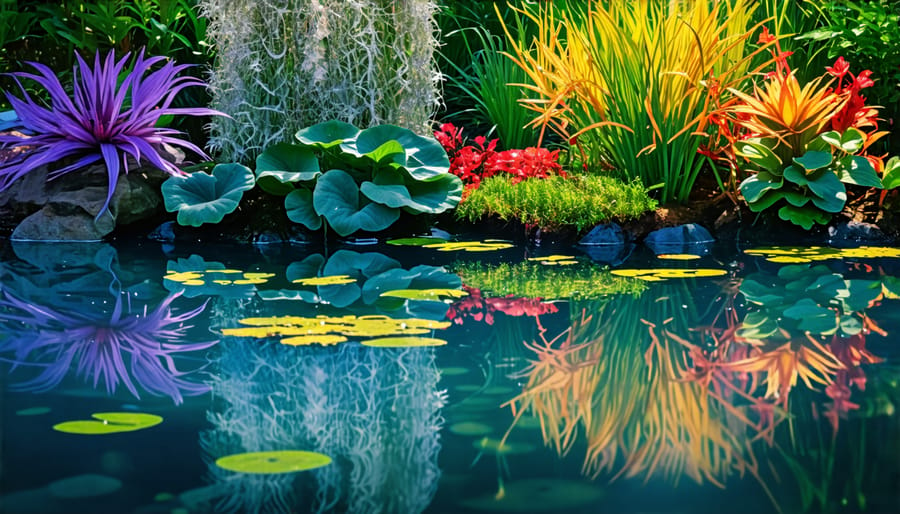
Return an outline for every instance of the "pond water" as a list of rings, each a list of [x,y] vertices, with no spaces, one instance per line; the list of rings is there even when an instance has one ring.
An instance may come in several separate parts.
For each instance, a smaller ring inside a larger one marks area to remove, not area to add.
[[[414,246],[415,241],[363,246],[167,246],[156,243],[78,244],[0,243],[0,507],[3,513],[91,513],[352,512],[356,513],[599,512],[631,513],[894,512],[900,509],[900,350],[900,249],[812,249],[715,246],[659,257],[642,246],[627,252],[598,247],[535,248],[487,240],[475,245]]]

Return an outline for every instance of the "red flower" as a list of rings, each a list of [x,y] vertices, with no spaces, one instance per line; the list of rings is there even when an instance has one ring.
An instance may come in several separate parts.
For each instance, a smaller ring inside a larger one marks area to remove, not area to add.
[[[842,78],[849,70],[849,64],[841,55],[836,61],[832,67],[826,67],[826,71],[833,76],[838,78]]]
[[[767,44],[771,42],[776,41],[777,38],[775,36],[770,34],[767,27],[763,27],[762,32],[760,35],[757,44],[762,45]]]

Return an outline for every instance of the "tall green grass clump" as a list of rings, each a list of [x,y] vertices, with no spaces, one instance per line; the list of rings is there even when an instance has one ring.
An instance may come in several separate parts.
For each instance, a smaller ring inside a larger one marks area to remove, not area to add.
[[[209,18],[208,40],[217,47],[217,58],[209,80],[213,98],[210,106],[232,116],[211,122],[210,146],[223,160],[248,161],[272,145],[291,141],[295,132],[301,128],[332,119],[341,120],[362,128],[383,124],[397,125],[422,133],[430,129],[430,118],[438,105],[438,74],[434,56],[438,41],[434,17],[437,7],[432,0],[362,0],[351,2],[340,0],[200,0],[201,12]]]
[[[611,177],[591,175],[578,175],[567,178],[555,176],[543,179],[527,179],[514,185],[509,177],[497,176],[485,179],[477,189],[472,190],[458,207],[456,213],[458,218],[474,222],[486,216],[496,216],[505,221],[516,220],[545,229],[552,229],[573,224],[579,231],[613,219],[631,219],[656,208],[657,202],[649,196],[646,188],[638,181],[624,183]]]

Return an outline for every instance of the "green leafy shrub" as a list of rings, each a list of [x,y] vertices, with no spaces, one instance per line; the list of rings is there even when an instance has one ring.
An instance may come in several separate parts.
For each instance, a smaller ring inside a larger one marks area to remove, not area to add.
[[[261,188],[270,193],[285,196],[285,206],[290,220],[315,231],[323,226],[323,221],[342,237],[360,230],[373,232],[385,229],[399,219],[401,211],[414,214],[443,212],[456,206],[462,195],[462,181],[449,172],[449,161],[442,147],[436,140],[418,135],[407,129],[391,125],[381,125],[361,130],[350,124],[338,121],[329,121],[300,130],[296,135],[299,144],[279,144],[268,149],[257,158],[256,176]]]
[[[649,197],[645,188],[637,181],[625,183],[610,177],[587,175],[577,175],[566,178],[555,176],[539,179],[527,179],[513,185],[513,177],[499,175],[485,179],[478,188],[471,191],[456,211],[456,217],[474,222],[486,216],[494,215],[503,220],[516,220],[543,228],[556,228],[567,225],[573,225],[579,230],[616,218],[623,219],[634,218],[645,212],[656,208],[657,202]]]

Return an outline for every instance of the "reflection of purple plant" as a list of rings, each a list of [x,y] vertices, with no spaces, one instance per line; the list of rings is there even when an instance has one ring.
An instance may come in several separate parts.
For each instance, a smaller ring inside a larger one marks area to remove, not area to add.
[[[85,314],[59,311],[22,301],[5,292],[0,299],[0,324],[8,333],[8,338],[0,343],[0,352],[15,352],[14,368],[20,364],[40,366],[44,368],[36,377],[15,386],[16,389],[40,392],[56,387],[76,362],[76,375],[87,380],[92,376],[94,388],[103,380],[108,393],[113,394],[120,380],[135,397],[139,397],[135,382],[151,394],[169,396],[178,404],[183,401],[182,394],[195,395],[207,392],[209,387],[180,378],[186,373],[177,370],[172,354],[206,349],[219,341],[183,344],[179,341],[192,326],[183,324],[202,312],[207,304],[178,315],[171,313],[170,304],[179,294],[170,295],[151,311],[145,306],[142,312],[123,312],[122,299],[118,296],[111,315],[99,317],[92,313]]]

